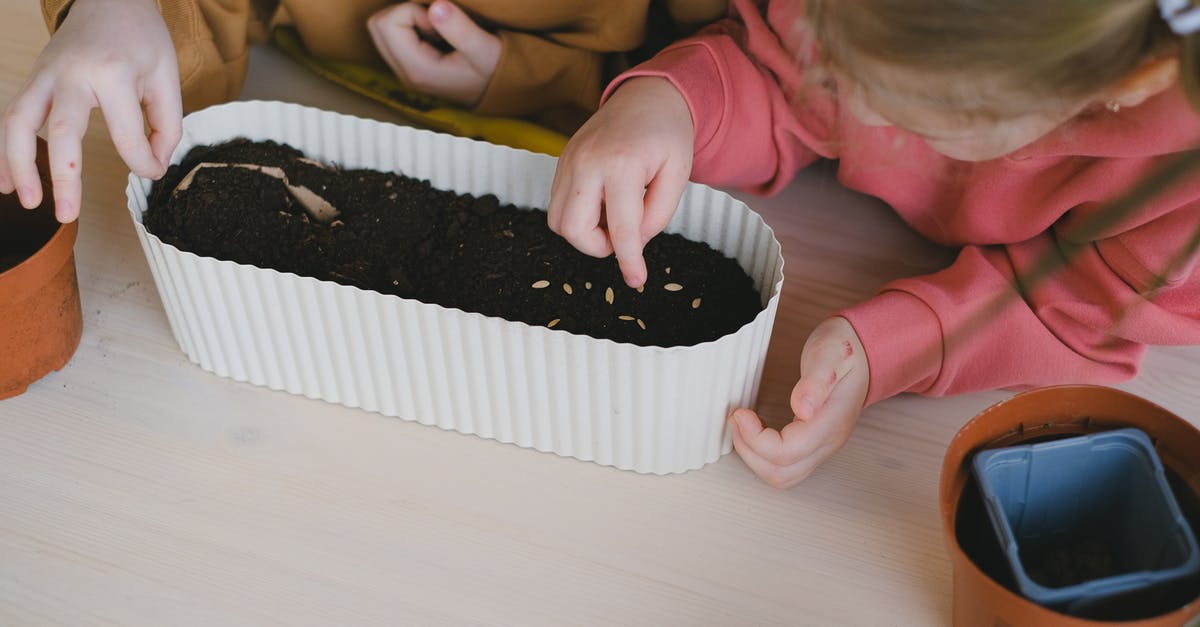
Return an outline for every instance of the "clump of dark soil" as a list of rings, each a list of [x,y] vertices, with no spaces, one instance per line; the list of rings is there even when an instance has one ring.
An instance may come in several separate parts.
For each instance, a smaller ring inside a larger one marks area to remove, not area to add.
[[[144,226],[164,242],[197,254],[300,275],[554,329],[641,345],[691,345],[725,336],[752,320],[763,308],[751,279],[737,263],[705,245],[669,233],[656,236],[644,249],[650,277],[641,292],[625,286],[614,258],[598,259],[580,253],[547,227],[545,212],[500,204],[494,195],[476,197],[435,189],[426,182],[401,175],[362,169],[344,169],[308,161],[300,151],[278,143],[237,140],[221,145],[196,147],[153,186]],[[279,178],[245,167],[207,167],[198,169],[185,189],[175,190],[198,163],[253,164],[282,168],[290,185],[307,187],[336,207],[340,215],[326,223],[311,217]]]

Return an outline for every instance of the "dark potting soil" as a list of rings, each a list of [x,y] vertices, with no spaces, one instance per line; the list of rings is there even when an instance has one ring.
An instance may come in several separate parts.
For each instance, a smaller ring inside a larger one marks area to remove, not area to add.
[[[0,274],[18,265],[28,258],[29,253],[10,253],[0,254]]]
[[[1029,577],[1038,584],[1052,588],[1059,588],[1130,572],[1116,562],[1113,548],[1101,539],[1093,537],[1062,537],[1052,542],[1038,543],[1029,542],[1021,544],[1019,551],[1021,561]]]
[[[650,276],[641,293],[625,285],[614,258],[598,259],[580,253],[547,227],[545,212],[500,204],[494,195],[475,197],[435,189],[426,182],[400,175],[363,169],[346,170],[302,160],[301,151],[273,142],[233,141],[226,144],[196,147],[153,186],[143,225],[166,243],[197,254],[281,271],[564,331],[648,346],[692,345],[728,335],[753,319],[762,309],[759,294],[740,265],[707,246],[670,233],[657,236],[644,249]],[[310,217],[279,178],[242,167],[201,167],[184,190],[174,191],[189,171],[202,162],[254,164],[281,167],[291,185],[308,187],[336,207],[341,214],[326,224]]]
[[[60,226],[47,199],[38,209],[32,211],[22,208],[14,195],[0,195],[0,273],[12,269],[42,249],[58,230]]]

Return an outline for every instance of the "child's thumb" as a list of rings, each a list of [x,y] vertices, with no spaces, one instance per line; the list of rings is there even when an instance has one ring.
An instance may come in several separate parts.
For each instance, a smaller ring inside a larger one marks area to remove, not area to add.
[[[499,38],[482,28],[468,15],[457,6],[447,0],[437,0],[428,8],[428,15],[435,31],[458,52],[464,55],[472,64],[490,71],[494,69],[499,56]]]

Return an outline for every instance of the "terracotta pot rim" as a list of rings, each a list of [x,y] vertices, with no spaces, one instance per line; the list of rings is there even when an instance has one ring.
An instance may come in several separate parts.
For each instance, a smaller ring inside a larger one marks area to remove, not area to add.
[[[1041,397],[1059,397],[1063,394],[1114,399],[1135,403],[1145,408],[1148,414],[1179,421],[1179,428],[1186,428],[1200,437],[1200,427],[1142,397],[1113,387],[1083,384],[1068,384],[1035,388],[1021,392],[985,408],[964,424],[956,433],[948,448],[942,463],[939,484],[940,517],[951,563],[956,570],[963,565],[972,570],[974,578],[992,595],[1012,603],[1029,604],[1055,617],[1062,625],[1122,624],[1091,621],[1059,613],[1036,605],[1019,594],[1005,587],[981,570],[965,552],[958,542],[955,524],[958,507],[967,480],[961,478],[965,462],[976,452],[1003,440],[1005,436],[994,437],[987,442],[969,448],[959,445],[958,441],[1009,403],[1027,401]],[[1181,624],[1195,615],[1199,596],[1183,606],[1167,613],[1135,621],[1131,624],[1143,624],[1147,621],[1177,621]],[[1033,417],[1030,422],[1035,423],[1039,418]]]

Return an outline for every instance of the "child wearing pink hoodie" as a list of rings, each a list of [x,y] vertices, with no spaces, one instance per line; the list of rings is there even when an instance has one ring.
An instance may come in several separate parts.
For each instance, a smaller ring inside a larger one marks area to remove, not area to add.
[[[560,159],[549,208],[549,226],[587,254],[615,255],[630,286],[639,286],[647,276],[641,246],[668,224],[686,180],[773,193],[787,184],[797,170],[821,158],[837,160],[840,183],[883,199],[913,228],[937,243],[962,248],[955,262],[937,273],[894,281],[873,298],[833,314],[812,332],[801,355],[802,374],[789,399],[796,419],[780,431],[768,428],[747,408],[730,415],[735,448],[758,477],[779,488],[796,484],[846,442],[864,406],[903,392],[942,395],[1022,385],[1120,381],[1134,376],[1146,344],[1200,344],[1200,271],[1195,239],[1200,231],[1200,173],[1188,177],[1097,232],[1088,232],[1103,207],[1180,153],[1200,146],[1200,118],[1188,103],[1200,103],[1200,8],[1187,0],[1123,0],[978,2],[967,0],[776,0],[766,3],[736,0],[733,17],[673,46],[613,82],[602,107],[573,138]],[[1052,274],[1038,268],[1048,255],[1062,263]]]

